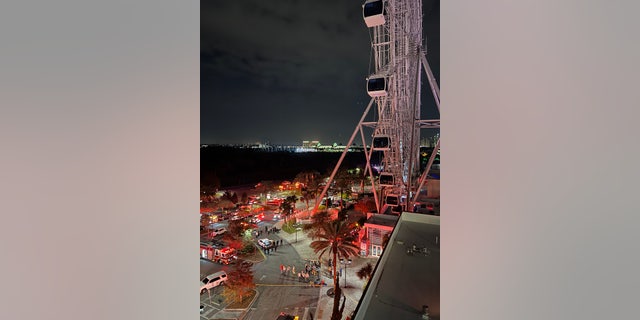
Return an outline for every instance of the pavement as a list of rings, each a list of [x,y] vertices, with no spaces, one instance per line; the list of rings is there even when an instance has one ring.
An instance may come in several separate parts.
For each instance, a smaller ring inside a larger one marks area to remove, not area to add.
[[[337,267],[338,273],[341,267],[346,270],[346,280],[344,272],[339,279],[339,283],[346,298],[345,307],[342,318],[351,315],[363,293],[365,282],[357,277],[356,272],[369,262],[374,268],[378,258],[354,256],[351,263],[345,268],[340,263]],[[333,287],[333,278],[326,272],[327,268],[327,260],[331,257],[325,254],[322,260],[322,268],[321,277],[327,285],[320,289],[316,313],[311,319],[318,320],[330,320],[333,305],[333,298],[327,295],[327,291]],[[289,234],[285,231],[281,231],[277,234],[282,238],[284,242],[289,244],[295,249],[302,259],[318,260],[318,256],[314,252],[310,245],[312,241],[303,231],[299,231],[296,238],[296,233]],[[281,230],[283,222],[284,221],[279,221],[274,225]]]
[[[339,283],[343,293],[346,298],[345,307],[342,317],[344,319],[351,314],[356,307],[363,293],[365,282],[357,277],[356,272],[369,262],[374,268],[378,258],[353,256],[351,264],[346,267],[338,263],[337,269],[340,275],[340,269],[344,268],[343,272],[339,278]],[[333,279],[328,272],[327,260],[331,257],[325,254],[322,260],[322,267],[321,278],[327,285],[320,288],[317,299],[317,306],[315,309],[315,315],[310,309],[295,313],[300,316],[300,320],[330,320],[333,306],[333,298],[327,295],[328,290],[333,288]],[[297,252],[301,259],[300,264],[296,264],[296,269],[304,267],[304,259],[318,260],[318,256],[313,251],[309,244],[313,241],[302,231],[299,231],[296,238],[296,233],[289,234],[285,231],[281,231],[276,235],[283,239],[283,246],[289,245]],[[205,314],[201,314],[201,319],[241,319],[251,315],[256,296],[248,309],[244,310],[235,310],[225,309],[225,305],[221,301],[217,301],[217,295],[216,299],[212,299],[204,304],[210,305]],[[298,201],[296,205],[301,219],[306,212],[306,205]],[[282,229],[283,222],[281,219],[272,226]],[[313,208],[313,201],[310,201],[310,208]],[[264,260],[264,254],[260,252],[263,256]]]

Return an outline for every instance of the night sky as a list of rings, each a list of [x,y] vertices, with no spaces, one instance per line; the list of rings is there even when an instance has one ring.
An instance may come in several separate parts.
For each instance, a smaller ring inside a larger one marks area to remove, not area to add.
[[[210,0],[201,2],[201,143],[210,144],[269,143],[274,144],[301,145],[302,140],[318,140],[323,144],[337,143],[346,144],[370,99],[366,92],[365,79],[370,72],[370,45],[369,32],[362,18],[362,0],[326,0],[322,1],[294,0],[259,1],[255,0],[230,1]],[[439,80],[439,1],[427,1],[423,2],[423,28],[428,44],[427,58],[435,75]],[[438,118],[437,113],[423,72],[422,118]]]

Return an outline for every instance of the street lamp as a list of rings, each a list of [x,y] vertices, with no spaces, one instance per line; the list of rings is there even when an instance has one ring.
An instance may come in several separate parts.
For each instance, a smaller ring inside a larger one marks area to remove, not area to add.
[[[296,241],[295,241],[297,244],[297,239],[298,231],[302,230],[300,229],[302,228],[298,227],[296,229]]]
[[[344,267],[344,276],[345,274],[344,288],[346,288],[348,287],[346,281],[347,270],[347,266],[351,264],[352,263],[352,259],[350,259],[350,258],[346,260],[342,258],[340,258],[339,261]]]

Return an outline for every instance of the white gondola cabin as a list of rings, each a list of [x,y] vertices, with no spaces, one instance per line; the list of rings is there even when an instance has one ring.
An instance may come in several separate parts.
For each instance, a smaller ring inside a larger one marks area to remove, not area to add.
[[[388,151],[390,148],[390,140],[388,136],[377,136],[373,138],[373,142],[372,143],[374,152],[375,151]]]
[[[394,186],[394,178],[393,174],[389,173],[383,173],[385,172],[381,173],[380,172],[379,181],[380,186]]]
[[[385,197],[385,204],[392,206],[396,206],[400,205],[400,199],[398,195],[392,194],[390,194]]]
[[[372,77],[367,80],[367,93],[372,97],[377,97],[386,96],[387,94],[387,79],[384,77]]]
[[[384,9],[384,4],[382,0],[367,0],[363,5],[363,15],[365,23],[369,28],[385,24]]]

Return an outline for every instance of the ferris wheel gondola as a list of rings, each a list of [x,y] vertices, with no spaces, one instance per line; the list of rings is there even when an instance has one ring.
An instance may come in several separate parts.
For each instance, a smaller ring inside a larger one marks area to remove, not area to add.
[[[386,21],[384,15],[384,1],[380,0],[367,0],[363,5],[363,15],[365,23],[369,28],[385,24]]]
[[[372,97],[381,97],[387,95],[387,78],[382,76],[375,76],[367,79],[367,93]]]

